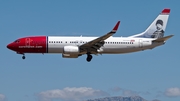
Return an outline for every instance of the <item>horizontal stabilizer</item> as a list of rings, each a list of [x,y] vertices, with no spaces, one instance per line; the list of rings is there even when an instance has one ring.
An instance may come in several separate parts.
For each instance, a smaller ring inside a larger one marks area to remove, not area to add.
[[[175,35],[170,35],[168,36],[154,40],[152,41],[155,42],[163,42],[174,36]]]

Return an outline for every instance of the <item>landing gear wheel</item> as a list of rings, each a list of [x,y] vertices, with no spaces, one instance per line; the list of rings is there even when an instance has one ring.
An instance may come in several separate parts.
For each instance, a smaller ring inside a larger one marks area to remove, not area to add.
[[[91,61],[92,57],[92,55],[88,54],[86,59],[89,63]]]
[[[25,56],[22,56],[22,59],[25,59]]]

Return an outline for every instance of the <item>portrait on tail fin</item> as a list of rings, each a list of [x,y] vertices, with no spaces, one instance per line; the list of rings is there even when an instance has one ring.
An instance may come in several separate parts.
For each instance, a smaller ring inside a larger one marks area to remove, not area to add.
[[[163,21],[161,20],[157,20],[156,25],[156,30],[151,36],[151,38],[162,38],[164,35],[163,25]]]
[[[146,30],[139,34],[133,35],[129,37],[144,38],[151,38],[156,39],[163,38],[164,36],[167,24],[170,12],[170,9],[164,9],[155,19],[149,26]]]

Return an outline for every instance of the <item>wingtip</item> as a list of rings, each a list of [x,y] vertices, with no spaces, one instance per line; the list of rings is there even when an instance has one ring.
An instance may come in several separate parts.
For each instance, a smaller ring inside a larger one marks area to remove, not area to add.
[[[115,26],[112,31],[115,32],[116,32],[119,26],[120,22],[119,20]]]
[[[162,10],[161,14],[169,14],[170,12],[170,8],[166,8]]]

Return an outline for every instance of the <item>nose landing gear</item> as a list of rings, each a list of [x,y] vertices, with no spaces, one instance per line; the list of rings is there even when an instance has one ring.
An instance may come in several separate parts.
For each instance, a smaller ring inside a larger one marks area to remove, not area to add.
[[[20,52],[17,52],[17,54],[22,54],[23,55],[22,58],[24,60],[26,58],[24,53]]]
[[[22,57],[23,60],[26,58],[24,54]]]

